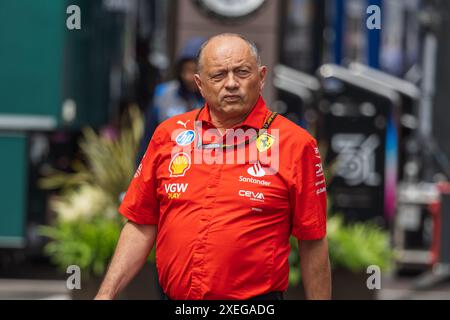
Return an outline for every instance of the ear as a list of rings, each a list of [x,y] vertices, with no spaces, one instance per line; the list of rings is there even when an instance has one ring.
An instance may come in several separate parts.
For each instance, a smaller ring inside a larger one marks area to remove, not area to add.
[[[195,74],[194,77],[194,79],[199,90],[202,96],[204,97],[203,91],[202,88],[202,84],[201,79],[199,74]]]
[[[259,75],[261,80],[260,83],[260,91],[262,91],[264,87],[267,73],[267,67],[265,66],[263,66],[259,68]]]

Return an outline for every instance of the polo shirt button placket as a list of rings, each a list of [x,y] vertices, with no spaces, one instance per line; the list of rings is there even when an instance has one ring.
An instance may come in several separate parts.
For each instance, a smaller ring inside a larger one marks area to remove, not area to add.
[[[200,223],[201,225],[196,249],[193,255],[193,261],[194,267],[192,273],[192,285],[191,287],[195,298],[202,299],[205,290],[202,290],[202,279],[205,279],[206,259],[205,261],[206,246],[208,234],[213,216],[212,214],[219,184],[223,164],[215,164],[208,165],[209,169],[208,182],[206,188],[203,209],[200,218]]]

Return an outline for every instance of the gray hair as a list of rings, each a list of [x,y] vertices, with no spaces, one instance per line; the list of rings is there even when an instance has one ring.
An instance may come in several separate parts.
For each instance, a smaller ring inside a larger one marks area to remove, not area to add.
[[[259,51],[255,43],[244,36],[240,34],[234,33],[221,33],[223,34],[216,35],[211,37],[206,41],[203,43],[198,52],[197,57],[197,71],[200,72],[202,68],[203,67],[201,63],[203,52],[205,48],[210,42],[211,40],[215,38],[227,36],[232,37],[236,37],[241,39],[245,41],[248,45],[250,49],[252,55],[255,57],[258,67],[261,67],[262,63]]]

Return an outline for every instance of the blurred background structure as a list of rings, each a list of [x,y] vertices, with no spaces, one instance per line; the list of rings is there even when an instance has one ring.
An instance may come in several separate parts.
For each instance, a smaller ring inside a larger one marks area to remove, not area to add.
[[[0,164],[0,298],[12,299],[71,298],[90,298],[67,290],[65,266],[80,265],[93,280],[84,287],[96,288],[109,260],[120,225],[119,217],[103,217],[115,208],[130,179],[151,132],[143,133],[156,125],[163,109],[156,97],[166,97],[162,88],[173,88],[170,80],[190,77],[190,69],[177,64],[190,40],[204,38],[223,32],[238,32],[255,41],[269,70],[264,96],[270,107],[307,129],[318,139],[328,170],[328,188],[330,200],[330,249],[335,272],[335,298],[378,298],[383,299],[450,298],[450,143],[449,81],[450,77],[450,2],[443,0],[246,0],[231,1],[191,0],[1,0],[0,8]],[[130,286],[129,297],[159,298],[154,263],[150,262],[148,272]],[[184,110],[197,106],[196,91],[176,89],[173,110]],[[383,278],[381,291],[366,289],[367,269],[370,265],[382,266]],[[66,25],[69,5],[78,5],[81,15],[81,29],[69,30]],[[298,273],[292,272],[290,298],[300,298]],[[367,22],[371,17],[378,18],[376,8],[380,9],[380,29],[369,29]],[[104,223],[103,218],[113,222],[94,234]],[[104,177],[108,170],[119,173],[114,177]],[[291,269],[299,268],[293,254]],[[107,156],[118,157],[116,163],[109,163]]]

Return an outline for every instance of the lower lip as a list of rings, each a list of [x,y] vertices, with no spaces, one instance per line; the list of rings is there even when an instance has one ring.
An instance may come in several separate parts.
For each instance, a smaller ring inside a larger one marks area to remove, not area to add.
[[[240,100],[240,97],[238,96],[228,96],[230,97],[225,97],[224,100],[228,102],[236,102]]]

